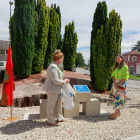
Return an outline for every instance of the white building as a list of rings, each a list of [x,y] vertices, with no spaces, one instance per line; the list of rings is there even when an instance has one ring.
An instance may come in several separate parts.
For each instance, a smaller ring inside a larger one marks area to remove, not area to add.
[[[8,49],[9,45],[9,41],[6,41],[0,40],[0,61],[6,61],[7,59]]]

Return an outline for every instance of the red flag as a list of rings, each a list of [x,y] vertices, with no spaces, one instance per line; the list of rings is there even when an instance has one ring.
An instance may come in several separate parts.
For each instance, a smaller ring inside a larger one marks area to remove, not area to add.
[[[12,56],[11,47],[9,43],[9,45],[7,59],[6,67],[4,77],[3,88],[1,101],[1,105],[7,105],[12,106],[13,100],[13,90],[15,90],[14,78],[13,67]]]

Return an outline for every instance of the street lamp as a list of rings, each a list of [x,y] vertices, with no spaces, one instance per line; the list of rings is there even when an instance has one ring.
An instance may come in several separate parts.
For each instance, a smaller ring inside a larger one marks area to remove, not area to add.
[[[13,5],[13,2],[10,1],[9,3],[10,5],[10,19],[11,17],[11,5]]]
[[[10,20],[11,18],[11,5],[13,5],[13,2],[9,1],[10,7]],[[11,42],[11,37],[9,35],[9,42]]]

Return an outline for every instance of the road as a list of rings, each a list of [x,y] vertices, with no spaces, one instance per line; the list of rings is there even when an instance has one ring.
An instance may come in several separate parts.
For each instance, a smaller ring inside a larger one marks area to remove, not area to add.
[[[76,68],[76,72],[80,74],[85,74],[90,75],[90,71],[83,68]]]
[[[130,80],[130,78],[127,82],[127,86],[129,87],[136,88],[140,89],[140,81],[136,80]]]
[[[129,87],[136,88],[140,89],[140,81],[136,80],[130,80],[130,78],[127,82],[127,86]],[[88,70],[83,69],[85,68],[76,68],[76,72],[80,74],[85,74],[90,75],[90,71]]]

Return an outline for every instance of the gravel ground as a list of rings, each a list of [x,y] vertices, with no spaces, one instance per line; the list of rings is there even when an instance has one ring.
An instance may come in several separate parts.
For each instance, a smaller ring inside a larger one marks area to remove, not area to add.
[[[63,123],[59,123],[59,127],[54,127],[47,125],[47,124],[46,120],[22,121],[22,120],[24,113],[28,113],[39,112],[39,106],[35,106],[23,108],[13,108],[13,116],[18,117],[17,121],[11,122],[5,122],[5,119],[9,117],[10,115],[10,108],[4,108],[0,107],[0,140],[18,140],[22,139],[35,140],[74,140],[112,140],[110,139],[116,140],[120,140],[122,139],[140,134],[140,91],[137,89],[128,87],[127,90],[127,99],[125,107],[121,112],[121,116],[116,119],[112,120],[109,119],[108,116],[96,117],[83,117],[79,118],[67,119],[67,121]],[[102,103],[100,107],[108,112],[113,113],[114,111],[112,108],[107,106],[106,103]],[[80,108],[81,110],[81,105]]]
[[[26,96],[31,97],[32,95],[41,94],[45,94],[46,92],[42,90],[43,84],[40,82],[36,82],[38,83],[34,83],[24,84],[16,87],[16,89],[13,93],[13,98],[22,98]],[[3,94],[0,94],[0,100],[2,95]]]

